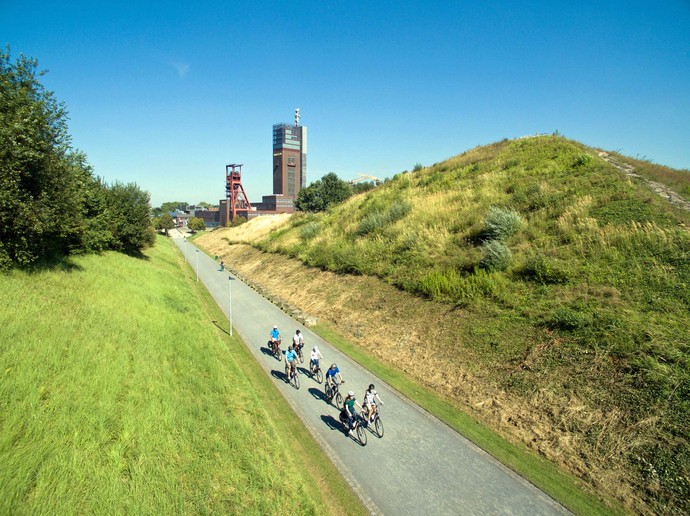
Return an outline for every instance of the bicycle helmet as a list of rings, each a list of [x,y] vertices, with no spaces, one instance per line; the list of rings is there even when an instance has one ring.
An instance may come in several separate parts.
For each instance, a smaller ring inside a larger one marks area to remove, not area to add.
[[[290,345],[288,348],[288,351],[292,351],[293,349],[292,345],[291,347]]]
[[[371,390],[375,390],[375,388],[374,384],[370,384],[369,387],[370,392]]]
[[[338,366],[334,363],[331,365],[331,369],[336,369],[337,367]]]
[[[313,347],[312,351],[317,352],[318,351],[317,347]]]
[[[353,391],[348,391],[348,396],[353,397],[355,396],[353,395],[355,395]]]
[[[298,328],[296,331],[296,334],[301,334],[301,332]]]
[[[279,326],[275,325],[274,324],[273,329],[278,329],[278,327]]]

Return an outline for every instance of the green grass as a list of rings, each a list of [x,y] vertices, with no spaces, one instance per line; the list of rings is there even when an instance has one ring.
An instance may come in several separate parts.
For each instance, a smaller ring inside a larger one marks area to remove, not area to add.
[[[377,359],[361,347],[348,341],[327,325],[320,323],[312,329],[323,338],[338,348],[374,374],[382,378],[399,392],[450,426],[489,453],[498,460],[534,484],[576,514],[624,514],[625,512],[615,500],[607,499],[609,506],[604,505],[596,496],[587,493],[585,484],[574,476],[565,474],[552,463],[524,447],[510,443],[434,392],[414,381],[409,376]]]
[[[0,277],[0,294],[7,300],[0,317],[0,514],[70,513],[256,513],[365,513],[363,507],[254,361],[243,343],[221,331],[222,316],[206,291],[199,287],[170,241],[160,236],[156,247],[147,252],[147,259],[137,259],[115,253],[75,258],[51,269],[32,273],[15,271]]]

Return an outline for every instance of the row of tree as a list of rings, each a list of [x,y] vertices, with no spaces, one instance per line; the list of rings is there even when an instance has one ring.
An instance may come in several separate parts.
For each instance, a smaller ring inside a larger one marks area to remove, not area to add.
[[[84,154],[72,148],[67,128],[67,112],[64,104],[57,101],[53,93],[46,90],[38,79],[45,73],[37,71],[37,61],[23,56],[13,61],[8,48],[0,53],[0,270],[16,265],[25,266],[46,258],[84,252],[97,252],[110,249],[134,254],[153,244],[155,235],[151,224],[149,194],[134,184],[107,184],[95,175]]]

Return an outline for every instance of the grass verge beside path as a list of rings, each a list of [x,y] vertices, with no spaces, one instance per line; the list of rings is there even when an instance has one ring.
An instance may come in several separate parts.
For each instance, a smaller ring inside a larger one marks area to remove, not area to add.
[[[222,316],[206,290],[197,282],[170,240],[161,237],[143,260],[116,253],[80,257],[47,271],[31,273],[15,271],[0,277],[0,295],[9,301],[0,314],[0,514],[67,513],[297,513],[301,514],[366,513],[354,494],[255,362],[242,342],[225,334]]]
[[[365,352],[362,348],[351,343],[325,324],[319,322],[312,330],[394,388],[406,397],[470,440],[505,465],[529,481],[576,514],[625,514],[625,510],[613,499],[607,499],[609,506],[584,490],[584,486],[578,479],[559,470],[554,464],[522,446],[512,444],[482,425],[457,407],[412,380],[402,372],[387,365]]]

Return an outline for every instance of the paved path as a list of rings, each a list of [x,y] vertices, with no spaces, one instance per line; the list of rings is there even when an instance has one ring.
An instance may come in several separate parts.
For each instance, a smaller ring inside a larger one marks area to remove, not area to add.
[[[218,265],[175,232],[173,238],[194,271],[198,271],[198,276],[228,317],[230,290],[232,294],[232,316],[234,331],[241,336],[255,356],[259,364],[273,379],[276,386],[367,506],[374,514],[522,514],[526,515],[567,514],[565,509],[539,490],[500,464],[494,459],[446,425],[415,405],[262,297],[242,282],[218,270]],[[279,326],[285,344],[298,328],[304,333],[307,349],[317,344],[325,358],[324,363],[337,362],[346,381],[345,391],[353,389],[359,401],[368,384],[374,383],[385,404],[381,411],[386,433],[381,439],[369,432],[367,445],[363,447],[345,434],[338,420],[338,410],[324,401],[323,388],[306,374],[301,374],[301,389],[297,390],[285,383],[284,364],[269,355],[266,347],[269,331],[275,323]]]

